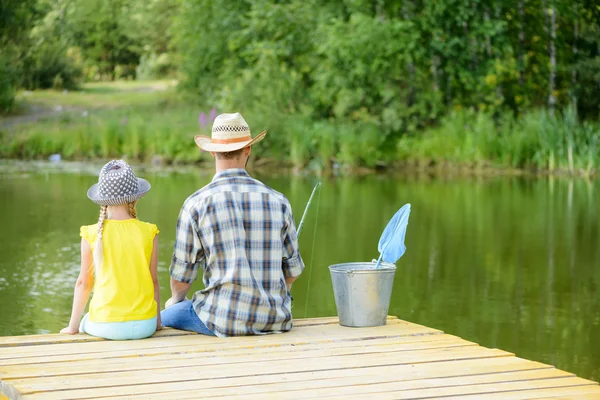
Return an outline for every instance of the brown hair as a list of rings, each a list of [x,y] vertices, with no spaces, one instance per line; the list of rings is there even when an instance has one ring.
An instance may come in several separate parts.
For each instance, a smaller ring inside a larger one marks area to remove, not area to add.
[[[225,152],[216,152],[214,156],[218,159],[226,159],[224,160],[238,159],[242,156],[244,149],[244,148],[235,151]]]
[[[129,209],[129,213],[131,217],[132,218],[137,219],[136,204],[135,202],[130,202],[132,203],[128,203]]]
[[[98,222],[98,227],[96,243],[93,253],[93,262],[95,270],[95,274],[97,275],[101,269],[103,261],[103,249],[102,240],[104,223],[107,216],[107,206],[103,204],[100,208],[100,212]]]

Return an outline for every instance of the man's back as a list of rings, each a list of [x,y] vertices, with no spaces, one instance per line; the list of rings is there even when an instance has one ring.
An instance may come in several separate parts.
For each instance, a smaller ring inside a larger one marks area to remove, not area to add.
[[[285,279],[299,276],[304,266],[297,247],[297,237],[290,204],[284,196],[251,177],[242,169],[227,169],[216,174],[212,182],[192,195],[184,202],[178,221],[176,246],[170,274],[180,282],[190,282],[195,279],[199,268],[203,268],[205,289],[196,293],[193,298],[194,308],[200,319],[207,327],[219,336],[232,336],[286,331],[292,328],[291,301]]]

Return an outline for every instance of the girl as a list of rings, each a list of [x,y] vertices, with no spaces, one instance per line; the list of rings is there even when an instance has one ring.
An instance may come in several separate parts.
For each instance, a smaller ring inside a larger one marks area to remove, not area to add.
[[[139,221],[136,214],[136,202],[150,190],[149,182],[136,176],[130,166],[122,160],[114,160],[106,164],[100,172],[98,182],[89,189],[87,195],[92,201],[101,206],[98,224],[81,227],[81,267],[75,288],[72,312],[69,326],[61,330],[61,333],[74,334],[81,331],[94,336],[115,340],[139,339],[151,336],[156,330],[161,329],[159,289],[157,276],[158,230],[156,225]],[[94,292],[89,309],[80,324],[79,322],[93,287]]]

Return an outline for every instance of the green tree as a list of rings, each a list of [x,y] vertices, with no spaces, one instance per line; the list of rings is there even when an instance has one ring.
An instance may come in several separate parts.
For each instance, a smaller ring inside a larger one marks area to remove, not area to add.
[[[17,88],[19,88],[22,63],[24,53],[28,39],[28,34],[29,30],[34,23],[39,14],[36,5],[36,0],[2,0],[0,3],[0,112],[10,111],[13,106]]]
[[[71,34],[76,44],[80,47],[85,58],[95,66],[100,77],[107,77],[113,80],[119,75],[125,77],[135,77],[135,68],[139,62],[142,47],[137,30],[138,25],[135,16],[131,12],[135,3],[123,0],[74,0],[69,10],[69,16],[71,28]]]

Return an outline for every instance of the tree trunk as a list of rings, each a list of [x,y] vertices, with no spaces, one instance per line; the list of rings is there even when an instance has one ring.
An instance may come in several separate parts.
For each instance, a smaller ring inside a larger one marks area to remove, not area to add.
[[[440,87],[439,82],[439,74],[438,70],[439,64],[439,58],[437,55],[433,55],[435,56],[432,56],[432,71],[434,80],[433,81],[433,90],[437,92],[438,91]]]
[[[549,104],[551,112],[553,112],[555,107],[556,101],[554,94],[555,89],[556,69],[556,50],[555,46],[556,38],[556,8],[554,5],[554,1],[552,1],[551,10],[551,25],[550,60],[550,82]]]
[[[415,68],[414,64],[411,60],[407,66],[409,74],[409,85],[410,89],[409,92],[409,96],[407,102],[408,108],[414,104],[414,100],[416,91],[415,84],[416,84],[415,79]],[[410,20],[410,16],[406,6],[406,2],[403,2],[402,11],[403,19],[407,21]]]
[[[487,56],[492,59],[492,51],[491,40],[490,35],[486,34],[485,36],[485,40]],[[490,20],[488,8],[486,6],[484,13],[484,19],[487,24]]]
[[[471,58],[471,66],[473,74],[477,69],[478,67],[477,46],[477,40],[474,36],[470,41],[469,48],[470,46]],[[463,33],[465,40],[468,38],[469,34],[468,23],[467,21],[463,21],[462,24],[463,29]]]
[[[554,110],[556,103],[556,99],[554,95],[555,88],[556,70],[556,50],[555,46],[556,36],[556,9],[554,5],[554,1],[552,0],[550,7],[550,35],[549,58],[550,67],[549,86],[549,90],[548,103],[549,109],[551,116],[554,112]]]
[[[524,77],[525,63],[524,59],[525,47],[525,42],[524,19],[524,0],[518,0],[519,25],[519,43],[520,43],[518,56],[519,62],[519,82],[522,88],[524,84]]]
[[[577,86],[577,73],[576,68],[578,52],[577,43],[579,34],[578,13],[578,7],[575,2],[574,9],[574,33],[572,49],[573,53],[572,82],[572,90],[571,88],[573,103],[576,108],[577,100],[576,94]]]

